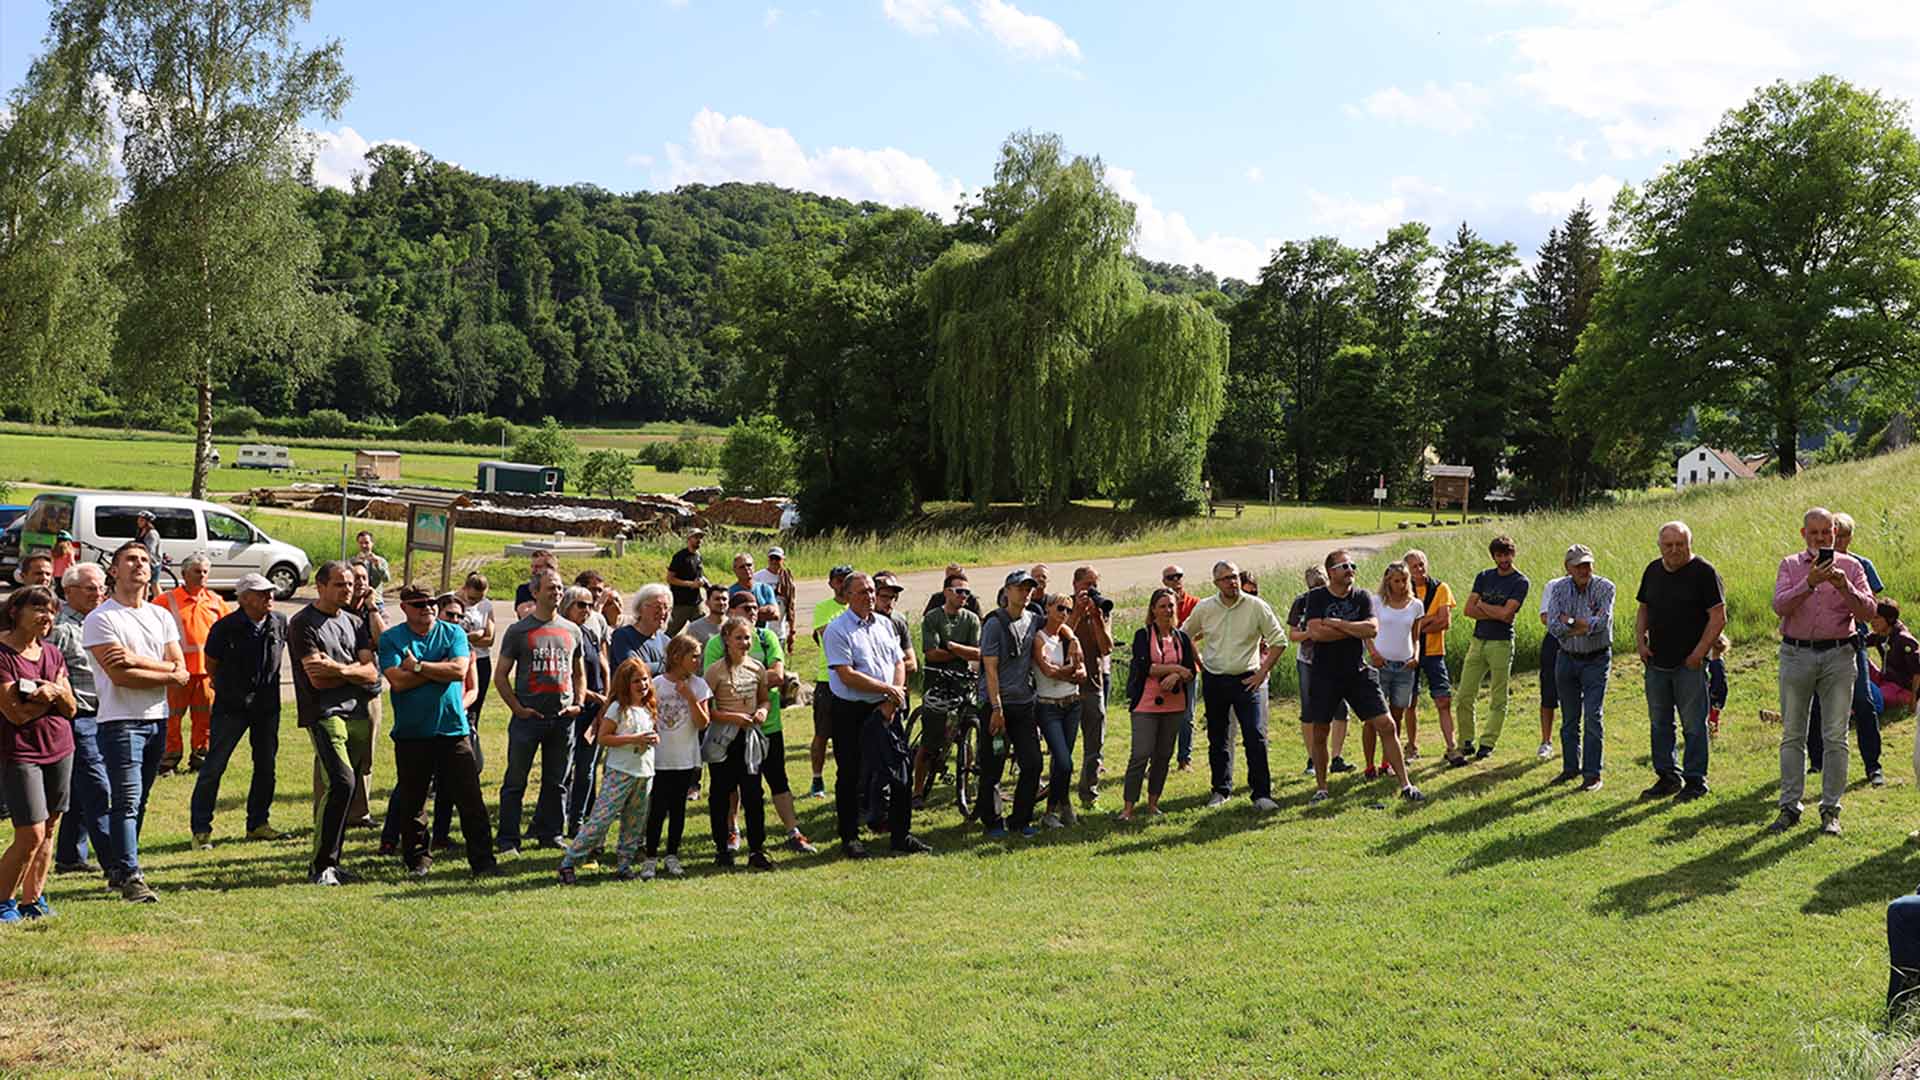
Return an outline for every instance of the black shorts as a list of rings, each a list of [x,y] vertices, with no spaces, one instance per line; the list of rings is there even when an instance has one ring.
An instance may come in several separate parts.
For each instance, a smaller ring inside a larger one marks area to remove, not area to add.
[[[787,775],[784,751],[784,730],[765,734],[768,744],[766,754],[761,766],[761,774],[766,783],[769,795],[781,795],[790,793],[790,783]]]
[[[47,821],[53,815],[64,814],[69,808],[73,757],[71,753],[59,761],[46,764],[35,764],[9,760],[0,762],[0,788],[15,827],[25,827]]]
[[[1307,697],[1307,712],[1302,715],[1302,724],[1330,725],[1339,717],[1342,705],[1351,709],[1354,717],[1363,722],[1389,713],[1388,705],[1379,684],[1377,673],[1369,667],[1336,670],[1316,664],[1312,666],[1310,691]]]

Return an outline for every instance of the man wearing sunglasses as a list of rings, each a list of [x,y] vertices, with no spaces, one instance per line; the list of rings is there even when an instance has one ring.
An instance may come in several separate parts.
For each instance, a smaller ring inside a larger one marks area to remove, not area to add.
[[[949,571],[942,592],[943,603],[925,614],[922,625],[923,652],[929,669],[965,675],[980,658],[981,619],[965,605],[974,597],[965,573]],[[947,728],[954,718],[945,716],[927,726],[914,762],[913,788],[916,804],[922,804],[930,771],[943,763],[947,746]]]
[[[1283,654],[1290,639],[1279,619],[1264,599],[1242,592],[1239,568],[1229,561],[1216,562],[1212,573],[1218,595],[1199,601],[1183,625],[1189,636],[1201,649],[1200,662],[1213,792],[1207,805],[1214,808],[1227,802],[1232,789],[1232,750],[1230,716],[1237,716],[1248,759],[1248,781],[1254,807],[1265,812],[1279,809],[1271,797],[1267,731],[1255,691],[1266,683],[1272,667]]]
[[[1198,597],[1185,590],[1183,568],[1175,564],[1162,569],[1162,584],[1173,592],[1176,606],[1175,613],[1175,626],[1182,626],[1200,601]],[[1184,711],[1177,739],[1177,768],[1183,772],[1191,770],[1194,727],[1195,694],[1183,694]]]
[[[385,631],[378,642],[379,664],[392,693],[391,735],[395,748],[396,782],[388,817],[402,823],[401,859],[412,874],[424,877],[431,865],[424,808],[430,790],[457,806],[470,869],[477,874],[491,873],[497,862],[488,842],[491,831],[471,741],[464,698],[472,675],[468,639],[462,626],[438,619],[438,601],[424,589],[408,584],[400,591],[404,622]]]
[[[1352,586],[1357,567],[1345,550],[1334,550],[1325,559],[1328,584],[1310,591],[1305,605],[1306,629],[1315,646],[1307,711],[1301,716],[1315,770],[1316,790],[1309,801],[1317,803],[1328,799],[1328,734],[1341,702],[1378,734],[1387,763],[1400,784],[1400,796],[1411,801],[1423,801],[1423,793],[1410,783],[1394,724],[1375,669],[1365,660],[1365,643],[1378,634],[1378,621],[1370,593]]]

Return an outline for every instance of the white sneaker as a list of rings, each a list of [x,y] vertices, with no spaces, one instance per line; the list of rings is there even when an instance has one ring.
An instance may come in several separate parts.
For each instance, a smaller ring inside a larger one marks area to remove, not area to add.
[[[1280,808],[1278,803],[1270,798],[1261,798],[1253,801],[1252,805],[1257,810],[1264,812],[1269,812],[1276,811]]]
[[[644,881],[649,881],[653,880],[656,874],[656,860],[649,858],[643,861],[639,874],[640,879]]]
[[[1041,820],[1041,825],[1046,828],[1053,829],[1062,829],[1066,827],[1064,822],[1055,814],[1050,812],[1044,815]]]
[[[664,871],[671,877],[678,878],[684,876],[684,871],[679,860],[676,855],[668,854],[663,861]]]
[[[1537,757],[1544,760],[1552,757],[1554,753],[1553,745],[1549,742],[1543,742],[1537,750]]]
[[[1207,808],[1215,808],[1223,805],[1228,802],[1228,797],[1220,793],[1216,792],[1211,795],[1206,804]]]
[[[312,884],[322,886],[339,886],[343,884],[335,868],[327,867],[312,879]]]

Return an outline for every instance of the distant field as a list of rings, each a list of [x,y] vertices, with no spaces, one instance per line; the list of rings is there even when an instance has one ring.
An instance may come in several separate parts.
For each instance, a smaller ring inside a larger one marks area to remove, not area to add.
[[[717,426],[693,423],[655,421],[631,427],[569,427],[569,431],[583,449],[611,448],[631,451],[647,444],[671,441],[686,437],[717,442],[725,437],[725,429]]]
[[[93,429],[87,434],[39,435],[0,430],[0,479],[33,484],[177,493],[190,489],[193,446],[191,437],[158,433],[107,433]],[[256,486],[285,484],[297,481],[331,482],[338,479],[354,460],[353,449],[293,445],[294,470],[281,474],[233,467],[242,439],[215,439],[224,463],[209,475],[210,491],[240,491]],[[401,479],[403,483],[471,488],[480,454],[402,450]],[[714,474],[692,471],[664,474],[650,466],[634,466],[634,482],[639,491],[675,492],[714,481]],[[386,443],[371,448],[390,448]]]

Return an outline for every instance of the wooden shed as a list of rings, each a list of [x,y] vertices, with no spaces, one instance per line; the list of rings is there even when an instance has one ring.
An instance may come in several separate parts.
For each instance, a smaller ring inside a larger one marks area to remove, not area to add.
[[[398,482],[400,478],[401,454],[395,451],[375,450],[357,450],[355,456],[354,474],[356,478],[371,480]]]

